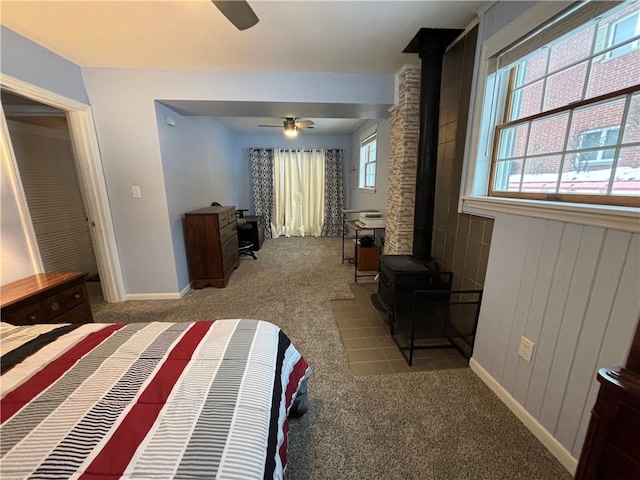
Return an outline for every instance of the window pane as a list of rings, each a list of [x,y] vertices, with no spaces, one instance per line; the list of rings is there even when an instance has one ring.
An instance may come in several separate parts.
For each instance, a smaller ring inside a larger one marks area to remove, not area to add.
[[[599,62],[594,62],[591,71],[587,89],[586,98],[591,98],[632,86],[637,84],[640,77],[640,50],[636,49],[626,54],[607,61]]]
[[[375,175],[375,162],[370,162],[372,163],[367,163],[365,169],[365,173],[367,176],[371,175]]]
[[[594,25],[577,32],[573,32],[561,40],[551,48],[549,64],[549,72],[556,72],[564,67],[589,57],[591,51],[595,30]]]
[[[598,26],[599,30],[598,34],[599,40],[596,44],[595,52],[597,53],[609,48],[626,42],[633,37],[638,34],[638,12],[640,12],[640,4],[637,2],[626,2],[608,12],[600,21]]]
[[[583,89],[586,79],[587,68],[588,62],[584,62],[573,67],[568,68],[548,77],[544,102],[544,111],[567,105],[572,102],[582,100]]]
[[[375,185],[375,179],[374,175],[368,175],[367,174],[366,179],[365,187],[369,188],[373,188]]]
[[[569,135],[569,139],[567,149],[571,150],[595,148],[608,145],[612,145],[618,142],[619,127],[621,123],[625,102],[625,98],[619,99],[582,108],[575,110],[573,116]]]
[[[621,195],[640,196],[640,147],[637,146],[621,149],[620,156],[616,170],[612,188],[612,194]]]
[[[638,22],[639,20],[640,2],[627,2],[620,8],[616,8],[600,22],[596,53],[614,46],[624,44],[620,47],[595,57],[590,74],[586,98],[590,98],[637,84],[640,77],[640,52],[637,39],[629,43],[629,40],[640,33]]]
[[[508,160],[508,161],[497,162],[494,179],[494,190],[499,191],[519,191],[522,174],[522,168],[523,160]]]
[[[624,132],[623,143],[640,142],[640,94],[636,94],[632,96]]]
[[[532,192],[555,193],[559,176],[561,159],[561,155],[554,155],[552,156],[528,158],[525,163],[525,170],[522,185],[522,191]]]
[[[636,29],[638,21],[638,14],[636,14],[619,21],[613,25],[610,46],[618,45],[627,42],[637,34]],[[631,52],[633,46],[630,42],[610,52],[610,57],[614,58]]]
[[[564,113],[533,121],[527,150],[527,155],[532,155],[561,152],[564,146],[569,115],[567,112]]]
[[[568,154],[565,159],[559,193],[570,193],[594,195],[605,195],[607,192],[615,150],[607,150],[602,149],[590,152]]]
[[[534,81],[541,78],[545,75],[548,53],[548,49],[544,48],[535,53],[519,63],[517,66],[517,72],[515,86],[516,88]]]
[[[519,157],[523,157],[524,155],[529,125],[529,123],[525,123],[514,127],[507,128],[500,130],[500,141],[498,153],[498,158],[501,159]]]
[[[542,105],[543,81],[541,80],[530,85],[514,91],[512,95],[510,118],[510,120],[515,120],[529,116],[540,112]]]

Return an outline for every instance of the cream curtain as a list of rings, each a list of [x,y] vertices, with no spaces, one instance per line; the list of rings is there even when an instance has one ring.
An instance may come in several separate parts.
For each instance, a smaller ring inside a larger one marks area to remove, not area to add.
[[[325,167],[324,150],[290,150],[274,149],[273,155],[274,161],[274,205],[272,219],[272,231],[274,239],[280,236],[321,236],[325,213],[324,198]]]

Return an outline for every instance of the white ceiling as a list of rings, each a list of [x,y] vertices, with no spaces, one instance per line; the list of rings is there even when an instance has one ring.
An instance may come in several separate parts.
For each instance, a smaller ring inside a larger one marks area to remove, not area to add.
[[[372,1],[312,0],[267,1],[248,0],[261,22],[246,31],[236,30],[209,0],[61,1],[1,0],[0,23],[81,66],[240,71],[296,71],[393,74],[404,64],[417,62],[417,55],[401,53],[420,28],[464,28],[470,23],[484,2],[464,1],[422,1],[376,0]],[[272,123],[281,120],[283,107],[270,110],[248,114],[228,112],[227,116],[235,119],[219,119],[234,130],[249,131],[257,116],[270,117],[272,121],[262,118],[259,122]],[[327,113],[311,118],[312,113],[297,108],[293,114],[317,121],[327,117]],[[342,121],[334,124],[340,133],[350,133],[355,124]],[[362,112],[353,118],[381,118],[363,116]],[[315,133],[330,133],[319,127]],[[344,119],[344,115],[330,117]],[[240,117],[249,117],[243,123]]]

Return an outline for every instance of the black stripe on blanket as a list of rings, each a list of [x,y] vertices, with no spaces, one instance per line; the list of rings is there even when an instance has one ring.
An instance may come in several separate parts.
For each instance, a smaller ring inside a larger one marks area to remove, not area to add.
[[[279,454],[277,450],[278,430],[278,423],[280,412],[280,407],[283,394],[281,373],[285,354],[291,343],[287,336],[281,330],[279,333],[277,358],[272,397],[272,403],[267,451],[264,474],[264,480],[273,479],[276,466],[276,456]]]
[[[81,326],[81,324],[68,324],[42,334],[0,357],[0,373],[4,374],[18,364],[61,336]]]

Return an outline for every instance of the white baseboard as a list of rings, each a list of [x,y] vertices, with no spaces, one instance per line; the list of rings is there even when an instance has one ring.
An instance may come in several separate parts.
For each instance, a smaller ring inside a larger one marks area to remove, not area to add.
[[[180,294],[180,298],[181,298],[188,293],[191,289],[191,284],[189,283],[181,290]]]
[[[132,300],[177,300],[182,298],[191,288],[189,284],[185,288],[178,293],[160,293],[138,294],[125,294],[125,301]]]
[[[564,446],[536,419],[501,385],[473,358],[469,361],[471,369],[507,406],[533,434],[558,460],[569,472],[571,475],[575,475],[578,462]]]

